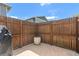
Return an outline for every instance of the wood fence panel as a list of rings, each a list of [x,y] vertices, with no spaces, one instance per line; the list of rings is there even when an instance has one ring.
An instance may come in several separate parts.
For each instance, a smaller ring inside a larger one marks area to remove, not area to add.
[[[22,46],[24,46],[28,44],[28,35],[22,35],[21,41],[22,39],[21,43],[22,41]]]
[[[0,22],[0,25],[6,25],[6,22]]]
[[[19,34],[21,34],[21,25],[19,19],[18,21],[14,20],[13,23],[13,30],[14,32],[13,33],[14,35]]]
[[[50,33],[51,31],[50,24],[41,24],[43,25],[40,24],[39,26],[39,30],[38,28],[39,33]]]
[[[76,51],[76,47],[77,49],[76,44],[76,37],[74,36],[71,37],[72,43],[72,47],[70,48]]]
[[[28,34],[28,39],[27,37],[28,41],[28,44],[33,43],[34,34]]]
[[[12,46],[13,44],[13,49],[16,49],[20,47],[20,42],[21,36],[19,35],[13,35],[13,39],[12,40],[13,42]]]
[[[50,44],[50,40],[51,40],[50,34],[44,34],[44,42]]]
[[[7,28],[9,29],[12,34],[13,34],[13,23],[11,22],[7,22]]]
[[[22,24],[23,26],[23,34],[35,33],[35,25],[31,24],[24,23]]]
[[[50,41],[53,45],[55,45],[66,48],[74,50],[76,50],[76,37],[75,39],[76,33],[76,18],[67,18],[69,19],[65,19],[51,22],[50,24],[50,22],[46,24],[47,23],[44,24],[43,22],[42,24],[40,23],[38,27],[39,29],[40,36],[42,36],[42,42],[51,44],[49,43]],[[49,23],[50,25],[51,23],[51,29],[50,27]],[[53,42],[51,42],[51,41],[52,41]]]

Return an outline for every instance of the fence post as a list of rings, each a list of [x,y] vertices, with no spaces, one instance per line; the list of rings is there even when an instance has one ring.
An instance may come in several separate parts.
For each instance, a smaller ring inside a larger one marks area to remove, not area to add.
[[[78,47],[78,17],[76,17],[76,51],[79,52]]]
[[[22,37],[23,32],[22,28],[23,30],[22,26],[23,28],[22,22],[22,20],[20,24],[21,24],[21,37],[20,42],[20,46],[21,48],[23,46]]]
[[[51,28],[50,37],[50,44],[53,45],[53,32],[52,23],[50,23],[50,30]]]
[[[39,35],[38,31],[39,33],[38,28],[38,24],[35,24],[35,34],[34,32],[35,36],[39,36]]]

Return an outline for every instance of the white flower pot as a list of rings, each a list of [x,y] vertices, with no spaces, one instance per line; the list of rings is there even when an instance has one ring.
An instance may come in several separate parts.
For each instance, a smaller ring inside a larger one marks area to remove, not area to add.
[[[41,43],[41,37],[34,37],[34,44],[38,45],[39,44]]]

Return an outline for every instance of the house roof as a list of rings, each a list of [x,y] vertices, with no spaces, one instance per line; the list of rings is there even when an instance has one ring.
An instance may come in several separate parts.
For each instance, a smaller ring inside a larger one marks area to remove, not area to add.
[[[6,3],[0,3],[0,7],[2,5],[6,7],[8,11],[12,8]]]
[[[32,22],[38,23],[43,22],[47,22],[48,21],[45,16],[37,16],[30,18],[25,21],[31,21],[32,19]]]

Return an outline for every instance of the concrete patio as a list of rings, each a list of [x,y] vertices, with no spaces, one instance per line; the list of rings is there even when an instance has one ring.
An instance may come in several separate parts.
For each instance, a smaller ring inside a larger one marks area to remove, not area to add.
[[[79,56],[79,54],[74,51],[62,48],[55,46],[47,44],[41,43],[43,44],[38,45],[30,44],[18,49],[14,50],[13,53],[14,56]]]

